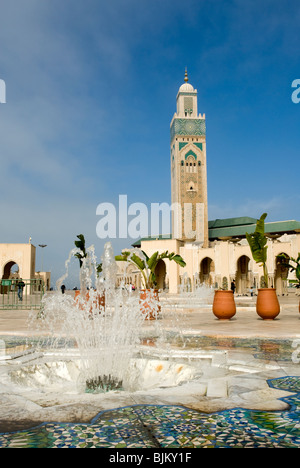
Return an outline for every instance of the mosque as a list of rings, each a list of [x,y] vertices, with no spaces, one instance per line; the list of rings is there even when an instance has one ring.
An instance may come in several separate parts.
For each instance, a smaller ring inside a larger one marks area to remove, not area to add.
[[[172,225],[172,235],[143,238],[133,244],[134,247],[140,248],[150,256],[157,251],[162,252],[166,250],[180,254],[187,264],[185,268],[180,267],[174,262],[161,260],[156,272],[158,288],[167,290],[171,293],[177,293],[181,290],[193,291],[199,284],[205,283],[217,288],[230,289],[231,282],[235,280],[237,294],[243,295],[249,293],[250,288],[255,290],[263,285],[263,270],[253,260],[245,234],[254,232],[257,220],[247,216],[225,219],[208,220],[206,132],[205,114],[198,114],[197,90],[190,84],[186,71],[184,82],[180,87],[177,96],[177,108],[170,125],[171,187],[172,205],[179,207],[173,212]],[[300,222],[293,220],[264,223],[268,240],[268,267],[270,286],[275,287],[279,295],[287,293],[287,272],[277,255],[284,253],[290,257],[296,258],[300,249]],[[139,274],[131,265],[128,274],[128,282],[140,286]]]
[[[172,234],[143,238],[133,244],[134,247],[140,248],[150,256],[157,251],[161,252],[168,251],[180,254],[187,264],[185,268],[180,267],[174,262],[160,260],[156,272],[158,288],[175,294],[182,290],[192,291],[202,283],[218,288],[229,289],[232,281],[235,280],[237,294],[243,295],[249,293],[250,288],[255,290],[262,285],[263,271],[253,260],[246,238],[246,232],[252,233],[255,229],[257,219],[246,216],[227,219],[208,220],[207,168],[206,141],[206,125],[205,114],[198,114],[198,104],[197,91],[190,83],[186,72],[184,82],[179,89],[176,100],[177,108],[170,125],[171,187],[171,196],[172,204],[175,208],[172,213]],[[289,257],[297,258],[300,247],[300,222],[293,220],[264,223],[268,240],[268,262],[269,284],[276,289],[278,294],[287,294],[287,272],[277,255],[284,253]],[[30,240],[28,244],[0,244],[0,282],[20,277],[28,279],[35,278],[44,282],[47,290],[50,286],[50,272],[35,272],[36,247],[32,245]],[[128,284],[133,284],[138,288],[142,284],[139,272],[131,265],[126,271]],[[123,266],[123,262],[118,262],[120,270]],[[124,274],[120,271],[118,282]]]

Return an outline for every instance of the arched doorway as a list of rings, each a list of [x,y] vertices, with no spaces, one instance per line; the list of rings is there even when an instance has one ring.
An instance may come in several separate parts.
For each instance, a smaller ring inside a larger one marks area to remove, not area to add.
[[[212,259],[208,257],[206,257],[201,261],[200,266],[200,271],[199,275],[200,283],[204,283],[210,286],[213,284],[213,279],[211,273],[215,271],[214,263]]]
[[[236,290],[237,294],[239,294],[244,295],[248,293],[252,285],[250,284],[250,280],[249,263],[250,259],[248,256],[244,255],[238,258],[237,264],[236,285]]]
[[[3,268],[2,280],[16,280],[20,278],[19,271],[19,267],[18,265],[14,260],[7,262]],[[12,286],[12,281],[0,281],[0,294],[8,294],[14,286]]]
[[[9,279],[18,278],[19,276],[19,267],[17,263],[13,261],[10,261],[4,266],[3,271],[2,279]]]
[[[122,276],[118,279],[118,286],[122,285],[123,281],[125,286],[125,287],[129,289],[130,290],[134,290],[140,287],[141,283],[140,271],[133,265],[129,264],[126,268],[124,275],[120,275]]]
[[[166,287],[166,266],[165,262],[161,259],[160,259],[155,269],[155,273],[157,284],[157,289],[162,290],[164,290]]]
[[[288,294],[288,282],[287,278],[288,278],[289,269],[284,264],[290,263],[289,262],[290,257],[285,253],[283,252],[279,254],[281,255],[285,255],[285,259],[281,258],[280,259],[278,255],[276,258],[275,273],[275,288],[278,295],[284,295]]]

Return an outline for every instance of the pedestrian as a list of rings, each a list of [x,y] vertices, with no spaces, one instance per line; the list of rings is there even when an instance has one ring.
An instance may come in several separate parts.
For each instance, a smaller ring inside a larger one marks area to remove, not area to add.
[[[231,283],[231,289],[234,295],[236,287],[235,285],[235,281],[234,279]]]
[[[61,287],[62,294],[66,293],[65,292],[66,286],[63,284]]]
[[[17,284],[18,288],[18,297],[21,302],[23,299],[23,290],[25,286],[25,284],[22,279],[21,277]]]

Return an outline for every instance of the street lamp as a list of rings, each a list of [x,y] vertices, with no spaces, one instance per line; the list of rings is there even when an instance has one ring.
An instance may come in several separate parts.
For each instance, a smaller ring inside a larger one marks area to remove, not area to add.
[[[41,268],[42,273],[43,271],[43,250],[42,251],[42,255]],[[40,247],[43,249],[46,247],[48,246],[44,244],[39,244],[39,248]]]

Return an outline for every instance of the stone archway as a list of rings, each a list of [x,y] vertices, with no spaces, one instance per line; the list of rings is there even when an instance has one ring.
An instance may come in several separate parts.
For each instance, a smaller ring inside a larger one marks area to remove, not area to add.
[[[244,295],[248,293],[252,285],[250,283],[250,278],[249,265],[250,259],[247,255],[242,255],[242,256],[238,258],[237,263],[236,285],[236,290],[237,294],[239,294]]]
[[[200,271],[199,275],[200,283],[204,283],[210,286],[213,284],[213,278],[211,274],[211,273],[215,271],[215,268],[213,260],[209,257],[204,257],[200,263]]]
[[[130,264],[131,265],[128,265],[125,271],[124,275],[121,276],[118,281],[118,286],[120,286],[124,280],[124,282],[125,286],[129,288],[131,291],[131,288],[135,290],[136,288],[140,288],[141,284],[141,281],[140,272],[135,266]]]
[[[162,290],[164,290],[166,287],[166,266],[165,262],[161,259],[160,259],[155,269],[155,273],[157,284],[157,289]]]
[[[19,267],[17,263],[15,261],[11,260],[5,264],[3,268],[3,272],[2,279],[7,279],[18,278],[19,276]]]
[[[5,280],[11,280],[20,278],[19,271],[19,266],[15,261],[11,260],[6,263],[3,268],[2,277],[0,279]],[[0,294],[8,294],[11,289],[12,285],[11,287],[12,282],[11,281],[7,284],[6,285],[4,281],[0,281]]]
[[[276,257],[275,262],[275,284],[274,286],[278,295],[284,295],[288,294],[288,282],[287,278],[288,278],[289,269],[283,265],[285,264],[283,263],[288,263],[290,258],[285,252],[283,252],[279,254],[281,255],[285,255],[286,259],[284,261],[282,258]]]

